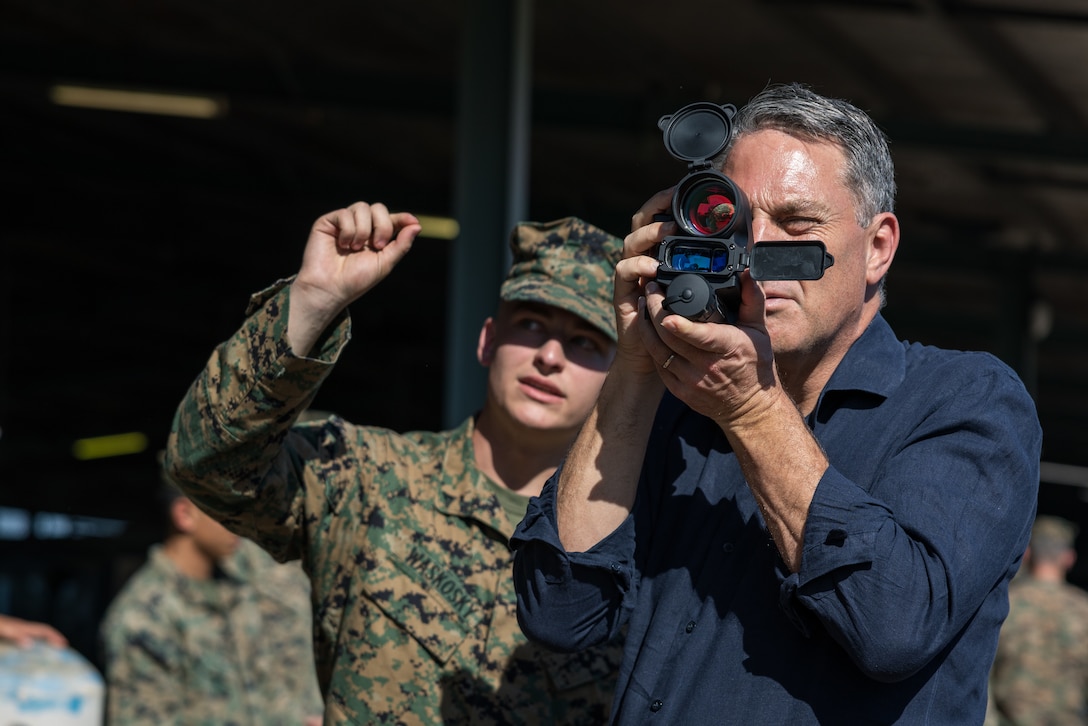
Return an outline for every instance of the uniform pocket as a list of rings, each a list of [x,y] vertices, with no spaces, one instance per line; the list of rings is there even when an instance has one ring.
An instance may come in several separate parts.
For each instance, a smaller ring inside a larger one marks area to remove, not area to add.
[[[391,546],[380,563],[363,576],[363,594],[387,617],[419,643],[436,661],[445,664],[463,641],[482,619],[479,604],[463,581],[447,568],[440,553],[433,553],[417,542],[389,542]]]

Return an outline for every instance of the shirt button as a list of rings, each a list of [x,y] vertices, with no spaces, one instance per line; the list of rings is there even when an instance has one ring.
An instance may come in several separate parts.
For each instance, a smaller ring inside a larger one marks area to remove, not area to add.
[[[610,568],[612,572],[619,572],[620,568],[619,564],[615,562],[610,563]]]
[[[696,626],[696,621],[689,621],[685,628],[686,633],[692,633]]]
[[[653,701],[650,706],[650,710],[655,713],[659,711],[663,706],[663,702],[659,699]]]
[[[732,554],[734,550],[734,546],[733,543],[727,542],[722,545],[722,549],[724,553],[728,554]]]

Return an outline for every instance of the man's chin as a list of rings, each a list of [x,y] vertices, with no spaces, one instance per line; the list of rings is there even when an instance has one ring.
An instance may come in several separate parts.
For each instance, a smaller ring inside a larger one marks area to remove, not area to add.
[[[564,430],[575,428],[572,424],[570,417],[561,413],[554,408],[535,403],[523,407],[514,413],[513,417],[516,422],[527,429],[543,432],[548,432]]]

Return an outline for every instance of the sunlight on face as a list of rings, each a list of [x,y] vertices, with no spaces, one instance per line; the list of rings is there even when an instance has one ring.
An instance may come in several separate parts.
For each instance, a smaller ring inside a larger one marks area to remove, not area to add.
[[[481,362],[489,366],[488,400],[503,411],[505,416],[530,427],[544,429],[571,429],[579,427],[594,404],[614,355],[615,345],[606,334],[572,313],[545,304],[522,302],[504,302],[491,325]]]

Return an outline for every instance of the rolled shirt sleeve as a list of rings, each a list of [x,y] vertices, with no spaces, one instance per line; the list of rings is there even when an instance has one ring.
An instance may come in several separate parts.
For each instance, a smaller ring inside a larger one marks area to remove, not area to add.
[[[925,666],[958,635],[1023,551],[1035,512],[1041,439],[1032,401],[1012,374],[979,354],[978,366],[937,372],[931,407],[898,446],[889,440],[885,462],[870,476],[853,481],[833,465],[819,483],[806,524],[801,571],[783,582],[782,603],[792,616],[802,607],[813,613],[867,675],[880,681],[906,678]]]
[[[515,549],[514,574],[517,592],[519,623],[527,636],[556,650],[570,652],[609,641],[619,633],[625,620],[624,616],[634,606],[634,524],[630,516],[612,533],[588,551],[579,553],[567,553],[559,540],[555,508],[555,494],[561,468],[549,480],[539,496],[531,498],[526,516],[517,528],[510,544]]]

